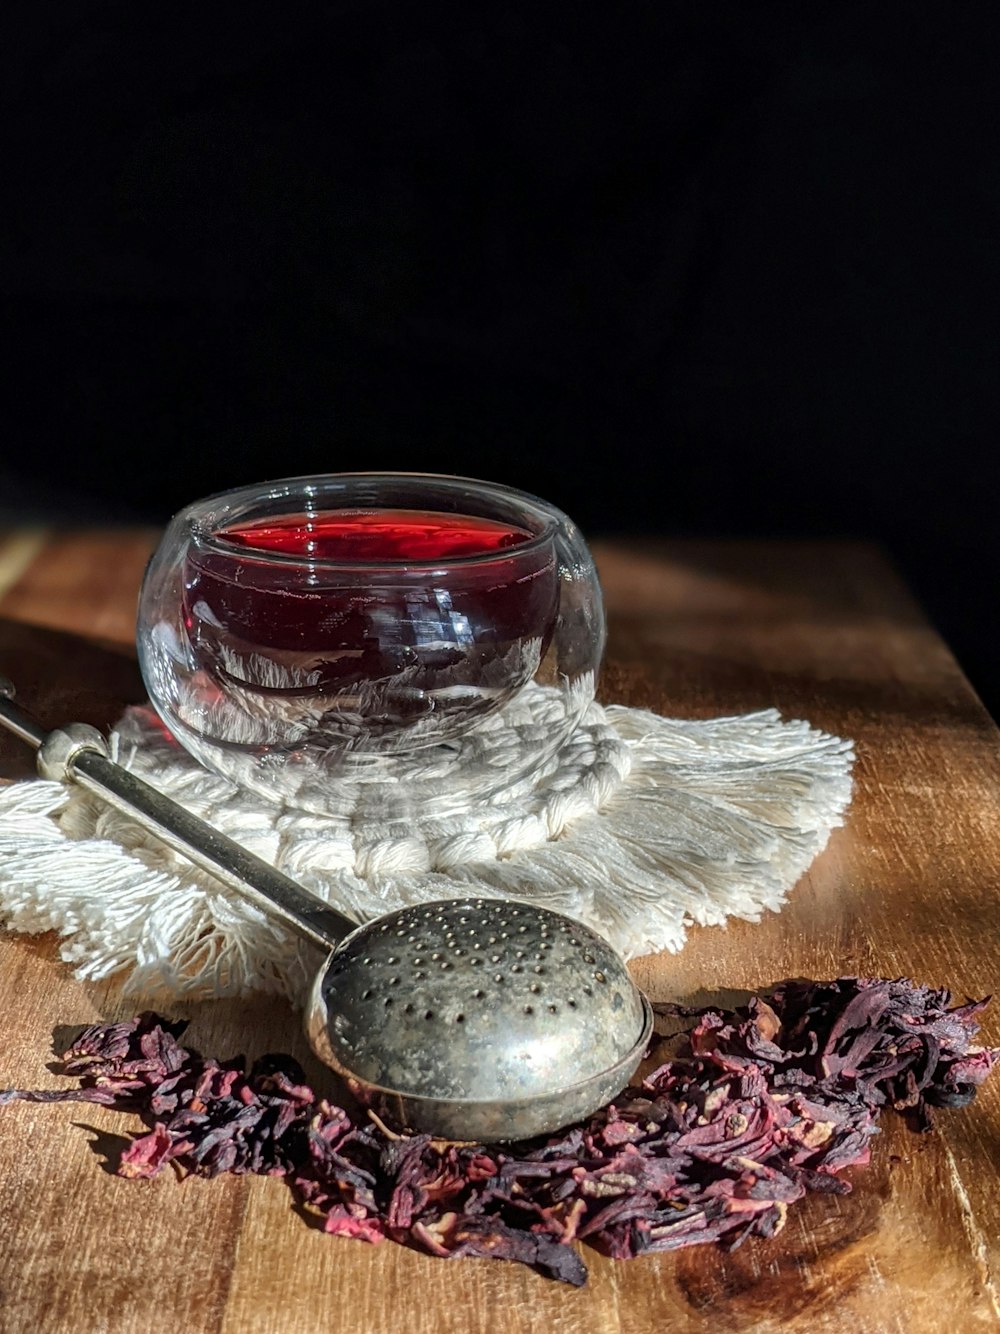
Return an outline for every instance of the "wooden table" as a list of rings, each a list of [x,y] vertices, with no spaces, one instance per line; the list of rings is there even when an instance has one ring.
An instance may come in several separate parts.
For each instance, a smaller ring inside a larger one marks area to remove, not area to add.
[[[622,1264],[588,1254],[589,1286],[573,1291],[511,1264],[430,1259],[401,1247],[330,1239],[305,1225],[277,1179],[128,1182],[101,1170],[105,1154],[131,1126],[126,1118],[92,1107],[14,1105],[0,1112],[0,1328],[4,1334],[178,1330],[213,1333],[531,1331],[559,1334],[728,1330],[836,1332],[975,1330],[1000,1324],[1000,1191],[1000,1079],[994,1079],[970,1109],[941,1115],[937,1132],[920,1138],[888,1115],[870,1168],[856,1172],[853,1195],[811,1199],[794,1208],[778,1240],[751,1242],[729,1257],[709,1247]],[[760,924],[694,932],[683,954],[639,960],[634,973],[655,999],[685,998],[768,984],[787,975],[902,974],[977,996],[996,987],[1000,957],[998,784],[1000,756],[997,731],[950,655],[878,553],[858,545],[666,544],[648,542],[597,548],[612,621],[603,697],[679,715],[701,717],[773,705],[858,741],[857,793],[847,826],[797,887],[784,911]],[[142,693],[132,649],[135,594],[153,533],[0,534],[0,666],[21,684],[23,700],[52,725],[75,718],[105,726]],[[0,1085],[54,1086],[62,1082],[45,1069],[53,1030],[131,1011],[111,986],[75,982],[49,938],[0,941]],[[288,1048],[314,1070],[291,1011],[269,1000],[244,1006],[220,1003],[191,1010],[193,1043],[218,1055]],[[0,742],[0,775],[30,774],[30,755],[6,738]],[[985,1036],[1000,1039],[1000,1017],[992,1015]]]

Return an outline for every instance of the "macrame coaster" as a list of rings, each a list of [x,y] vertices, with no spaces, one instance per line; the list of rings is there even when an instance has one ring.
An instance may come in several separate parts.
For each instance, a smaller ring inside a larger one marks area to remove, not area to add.
[[[566,747],[536,782],[461,818],[404,826],[336,822],[267,802],[204,770],[166,736],[150,708],[129,709],[111,737],[119,762],[359,921],[420,901],[471,894],[526,899],[580,919],[608,938],[626,958],[682,946],[688,925],[719,925],[729,916],[757,921],[765,909],[775,910],[842,820],[851,792],[852,745],[799,721],[783,722],[775,710],[708,721],[681,721],[634,709],[593,705]],[[16,932],[59,932],[62,956],[84,980],[121,974],[127,991],[148,998],[233,996],[257,990],[283,993],[300,1003],[318,964],[317,952],[83,791],[40,779],[0,788],[0,914]]]

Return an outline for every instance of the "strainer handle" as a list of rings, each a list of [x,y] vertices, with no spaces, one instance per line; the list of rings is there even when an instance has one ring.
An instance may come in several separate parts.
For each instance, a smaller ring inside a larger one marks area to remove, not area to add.
[[[49,733],[34,718],[13,702],[14,686],[0,674],[0,724],[38,752],[38,770],[45,778],[77,783],[109,805],[125,813],[141,827],[268,914],[327,951],[335,947],[357,924],[118,764],[110,759],[107,744],[101,733],[85,724],[73,724]]]

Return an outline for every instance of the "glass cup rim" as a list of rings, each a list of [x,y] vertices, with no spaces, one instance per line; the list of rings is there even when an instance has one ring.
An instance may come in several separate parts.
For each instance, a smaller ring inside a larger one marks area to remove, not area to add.
[[[346,571],[404,571],[447,570],[493,563],[506,558],[520,558],[546,546],[565,517],[555,506],[531,493],[502,484],[456,474],[375,470],[297,475],[250,484],[217,492],[187,504],[178,517],[190,521],[193,536],[201,549],[246,561],[277,566]],[[375,560],[348,560],[252,548],[228,540],[214,530],[220,519],[209,527],[205,521],[216,514],[221,503],[231,508],[244,501],[281,499],[283,487],[288,500],[309,495],[308,488],[336,482],[405,482],[422,486],[465,487],[480,495],[512,501],[529,510],[542,526],[531,539],[509,549],[421,561],[399,558],[379,558]]]

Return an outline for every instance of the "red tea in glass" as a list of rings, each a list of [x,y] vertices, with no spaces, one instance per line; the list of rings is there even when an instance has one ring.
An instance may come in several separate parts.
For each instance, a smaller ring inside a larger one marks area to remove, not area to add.
[[[329,817],[377,824],[446,818],[508,793],[544,770],[573,732],[592,701],[605,636],[600,586],[585,541],[568,516],[540,498],[488,481],[407,473],[344,473],[288,478],[242,487],[195,501],[174,516],[147,568],[139,604],[137,643],[143,678],[161,718],[179,742],[204,766],[267,801]]]
[[[450,722],[491,707],[532,679],[552,635],[558,602],[558,571],[552,546],[527,529],[489,517],[411,509],[343,510],[285,515],[225,526],[188,550],[184,581],[184,617],[192,648],[205,668],[264,705],[269,699],[282,712],[296,699],[310,711],[312,727],[360,745],[425,720],[428,742],[441,740]]]

